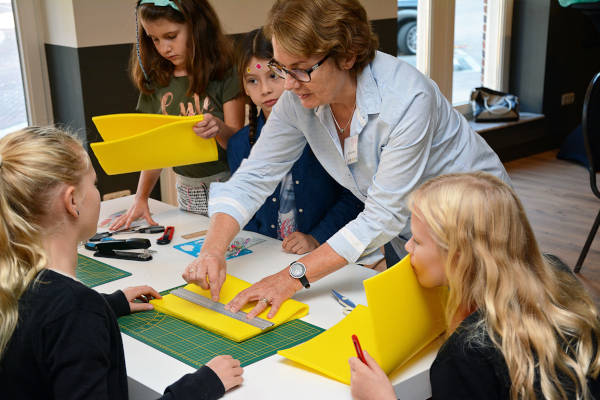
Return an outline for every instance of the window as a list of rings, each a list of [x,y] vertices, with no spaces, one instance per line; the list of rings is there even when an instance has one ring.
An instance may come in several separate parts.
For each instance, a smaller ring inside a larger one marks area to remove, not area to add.
[[[398,57],[414,65],[416,64],[417,42],[417,16],[418,0],[397,0],[397,37]]]
[[[42,5],[40,0],[20,1],[12,0],[0,0],[0,47],[2,56],[0,64],[0,137],[27,125],[44,125],[52,123],[52,112],[43,38],[43,30],[44,22],[40,13]]]
[[[470,102],[470,93],[473,88],[481,86],[482,82],[484,27],[485,23],[484,8],[484,0],[457,0],[455,7],[454,42],[453,67],[452,104],[459,104]]]
[[[444,95],[461,111],[467,112],[471,89],[483,85],[496,90],[507,91],[510,46],[509,45],[513,0],[397,0],[398,12],[398,57],[410,63],[435,81]]]
[[[0,52],[3,56],[0,59],[0,136],[26,126],[28,121],[23,83],[20,65],[16,31],[15,28],[13,10],[10,0],[0,0]]]

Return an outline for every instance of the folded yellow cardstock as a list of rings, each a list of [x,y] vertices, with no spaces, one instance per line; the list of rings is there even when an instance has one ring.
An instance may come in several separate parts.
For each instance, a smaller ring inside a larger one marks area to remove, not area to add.
[[[356,355],[351,336],[356,333],[363,349],[368,352],[388,374],[407,361],[441,334],[445,329],[444,307],[447,296],[447,288],[424,289],[418,282],[407,256],[396,265],[381,273],[364,281],[368,306],[359,305],[339,323],[312,339],[295,347],[279,351],[278,354],[312,369],[317,372],[346,384],[350,384],[350,371],[348,359]]]
[[[133,113],[135,114],[117,114],[93,117],[92,119],[104,141],[90,144],[101,166],[108,175],[214,161],[218,160],[218,152],[215,138],[205,139],[197,136],[192,129],[195,124],[203,120],[203,115],[191,116],[172,116],[166,115]]]
[[[155,310],[170,315],[218,334],[239,343],[263,332],[261,329],[180,298],[169,293],[160,299],[151,300]],[[271,319],[267,318],[270,306],[257,316],[273,323],[275,327],[293,319],[300,318],[308,314],[309,305],[290,299],[284,302],[275,317]],[[228,274],[221,290],[219,302],[226,304],[240,292],[250,286],[249,283]],[[184,288],[211,299],[210,290],[205,290],[195,284],[188,284]],[[243,307],[240,311],[249,312],[256,304],[250,303]]]

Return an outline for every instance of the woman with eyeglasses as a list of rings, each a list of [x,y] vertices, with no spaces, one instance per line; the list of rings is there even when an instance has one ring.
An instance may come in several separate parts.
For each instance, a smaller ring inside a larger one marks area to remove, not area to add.
[[[387,266],[391,266],[404,255],[403,244],[410,236],[409,210],[405,200],[411,191],[429,178],[450,172],[486,171],[508,182],[508,177],[498,157],[445,98],[434,83],[410,65],[394,57],[377,51],[378,41],[371,29],[366,12],[357,0],[277,0],[269,13],[264,33],[272,40],[274,56],[268,66],[285,81],[285,91],[273,109],[251,153],[227,183],[212,183],[209,203],[210,227],[199,257],[187,267],[183,275],[186,280],[210,289],[214,300],[218,298],[226,273],[224,253],[227,246],[290,169],[308,143],[324,169],[365,204],[364,211],[316,249],[243,291],[226,306],[235,312],[248,302],[257,301],[256,307],[248,314],[255,316],[271,304],[270,317],[274,316],[282,303],[297,291],[350,263],[370,263],[378,248],[385,245]]]

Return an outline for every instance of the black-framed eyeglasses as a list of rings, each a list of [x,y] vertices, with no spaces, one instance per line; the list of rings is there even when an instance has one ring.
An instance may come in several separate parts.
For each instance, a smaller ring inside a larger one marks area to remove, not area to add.
[[[281,78],[284,79],[286,78],[288,74],[296,80],[300,82],[311,82],[311,74],[317,69],[326,61],[330,54],[327,54],[324,58],[311,67],[307,69],[295,69],[289,70],[281,65],[276,61],[273,58],[267,65],[270,69],[273,72]]]

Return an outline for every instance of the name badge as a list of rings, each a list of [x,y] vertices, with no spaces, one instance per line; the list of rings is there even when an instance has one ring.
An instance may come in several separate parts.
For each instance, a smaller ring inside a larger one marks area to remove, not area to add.
[[[356,163],[358,160],[358,135],[353,135],[355,136],[350,136],[345,139],[344,146],[344,156],[346,164],[349,165]]]

